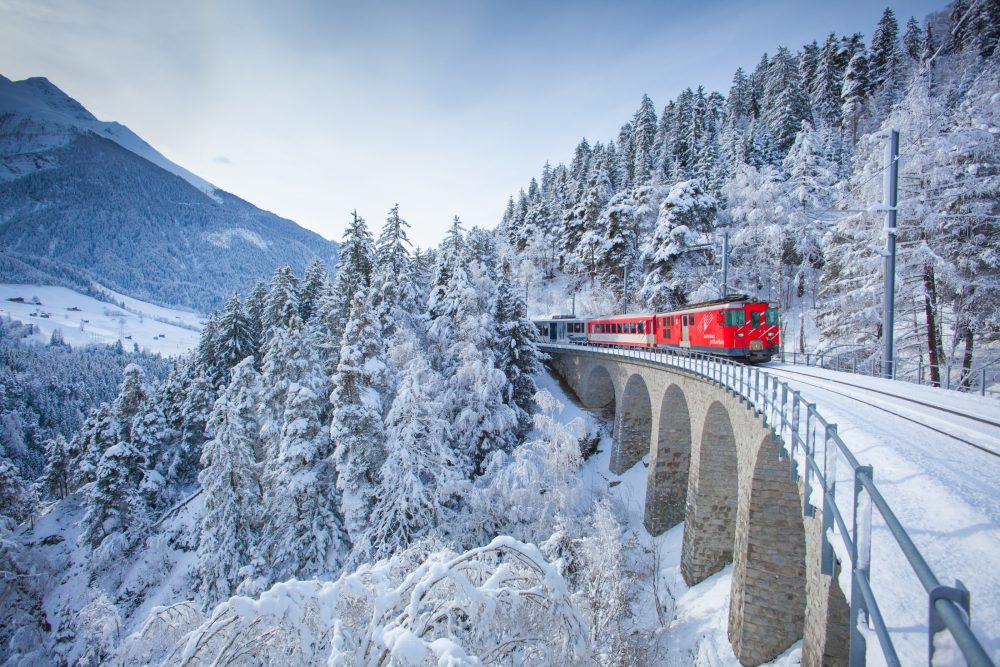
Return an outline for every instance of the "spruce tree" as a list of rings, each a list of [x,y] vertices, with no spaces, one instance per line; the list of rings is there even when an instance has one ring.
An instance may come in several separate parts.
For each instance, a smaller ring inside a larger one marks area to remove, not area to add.
[[[402,361],[401,379],[385,421],[385,458],[380,470],[378,487],[375,491],[369,529],[356,548],[368,558],[377,559],[386,557],[408,546],[419,538],[435,533],[454,511],[455,502],[462,487],[463,478],[455,452],[448,446],[448,422],[442,417],[447,411],[442,399],[443,380],[432,368],[415,335],[410,330],[402,329],[396,333],[391,356]]]
[[[318,301],[324,285],[328,282],[329,278],[325,265],[318,257],[314,257],[309,263],[305,271],[301,288],[299,307],[299,317],[304,322],[308,322],[318,309]]]
[[[143,456],[129,441],[121,441],[106,449],[98,464],[94,482],[87,487],[84,497],[85,514],[81,522],[80,543],[96,549],[110,536],[121,536],[126,544],[131,544],[145,527],[147,519],[146,508],[138,490],[143,472]]]
[[[352,218],[341,244],[339,261],[329,301],[323,306],[324,312],[323,317],[330,334],[333,353],[330,363],[334,369],[338,360],[342,337],[350,316],[351,306],[356,295],[366,292],[370,286],[374,264],[374,239],[364,219],[358,215],[356,211],[352,211]]]
[[[379,470],[384,458],[383,400],[382,393],[387,383],[383,344],[371,302],[364,294],[356,294],[352,305],[351,316],[344,333],[338,368],[333,380],[334,388],[330,397],[333,409],[330,431],[334,444],[334,462],[337,474],[337,487],[341,494],[345,528],[352,543],[360,541],[368,527],[375,489],[379,481]]]
[[[903,37],[903,42],[907,55],[911,61],[916,62],[920,60],[921,49],[923,42],[923,32],[915,17],[911,16],[906,25],[906,30]]]
[[[654,141],[656,137],[658,121],[655,108],[652,101],[648,95],[644,94],[639,107],[633,116],[632,129],[632,143],[634,152],[632,169],[635,185],[643,185],[650,182],[654,168],[654,156],[655,150]]]
[[[254,355],[254,333],[238,294],[234,292],[227,303],[218,322],[216,330],[215,353],[215,364],[223,375],[223,383],[227,380],[229,371],[245,358]]]
[[[859,136],[860,124],[867,108],[868,90],[868,62],[864,52],[859,52],[852,57],[845,74],[841,93],[842,105],[842,112],[848,135],[851,140],[851,145],[856,144]]]
[[[205,499],[205,507],[201,518],[198,554],[197,588],[201,598],[207,607],[231,596],[245,576],[244,568],[250,565],[256,553],[263,496],[254,457],[258,429],[255,413],[258,377],[251,360],[247,358],[233,369],[232,380],[215,404],[208,424],[214,437],[206,443],[201,458],[202,472],[198,475]]]
[[[518,424],[518,431],[521,436],[531,428],[534,397],[537,390],[533,376],[540,372],[539,353],[536,342],[537,334],[533,323],[526,319],[526,307],[514,285],[509,263],[504,262],[498,283],[494,318],[497,328],[497,365],[508,380],[505,403],[514,409]]]
[[[45,442],[46,464],[40,482],[41,487],[48,496],[60,500],[64,499],[69,493],[70,456],[69,447],[63,435],[59,434]]]
[[[287,327],[292,318],[299,316],[300,287],[298,278],[294,274],[290,266],[285,265],[277,268],[272,279],[266,304],[264,325],[265,337],[269,337],[273,328],[279,326]]]

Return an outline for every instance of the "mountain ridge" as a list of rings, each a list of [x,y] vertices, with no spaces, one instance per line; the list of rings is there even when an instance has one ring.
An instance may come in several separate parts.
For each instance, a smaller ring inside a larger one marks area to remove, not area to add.
[[[89,111],[42,76],[15,82],[0,76],[0,280],[7,282],[37,282],[41,274],[48,282],[93,292],[89,280],[143,300],[204,311],[220,306],[231,291],[247,292],[255,279],[271,274],[278,265],[287,264],[300,273],[314,255],[333,266],[339,245],[220,189],[165,158],[121,123],[98,121]]]

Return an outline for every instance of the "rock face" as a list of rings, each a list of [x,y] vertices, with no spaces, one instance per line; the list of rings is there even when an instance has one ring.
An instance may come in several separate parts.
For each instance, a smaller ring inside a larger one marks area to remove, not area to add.
[[[86,109],[46,80],[37,78],[14,82],[0,76],[0,282],[55,283],[85,290],[94,282],[144,300],[205,311],[220,306],[233,289],[245,293],[257,278],[270,275],[277,265],[290,264],[298,273],[316,255],[333,267],[337,259],[337,244],[223,191],[166,159],[122,124],[97,121]]]

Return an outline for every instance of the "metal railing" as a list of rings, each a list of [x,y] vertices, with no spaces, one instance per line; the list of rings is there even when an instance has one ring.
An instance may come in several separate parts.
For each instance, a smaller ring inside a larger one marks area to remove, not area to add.
[[[538,345],[544,351],[585,352],[632,359],[684,372],[717,385],[745,400],[777,437],[782,457],[790,458],[791,479],[797,482],[803,476],[803,515],[814,516],[813,494],[821,495],[822,515],[821,572],[836,576],[836,547],[830,535],[839,535],[843,553],[850,562],[850,665],[866,665],[867,641],[866,630],[875,634],[886,663],[891,667],[902,665],[871,585],[872,509],[877,510],[909,565],[921,583],[928,598],[928,664],[934,663],[935,635],[947,629],[970,666],[996,667],[970,626],[970,594],[959,581],[953,588],[941,584],[876,486],[872,465],[862,465],[839,436],[836,424],[830,423],[819,413],[815,404],[804,401],[787,383],[759,368],[703,353],[674,349],[656,349],[594,344],[556,344],[544,342]],[[851,473],[840,478],[853,481],[850,517],[844,517],[837,497],[838,464],[845,461]]]
[[[988,396],[1000,396],[1000,390],[990,389],[991,385],[1000,381],[1000,369],[995,362],[964,372],[961,367],[950,364],[933,365],[919,361],[909,362],[896,359],[893,363],[889,375],[895,380]],[[781,354],[782,362],[797,365],[809,366],[875,377],[884,377],[882,359],[873,357],[859,358],[851,354],[823,352],[817,353],[793,352]]]

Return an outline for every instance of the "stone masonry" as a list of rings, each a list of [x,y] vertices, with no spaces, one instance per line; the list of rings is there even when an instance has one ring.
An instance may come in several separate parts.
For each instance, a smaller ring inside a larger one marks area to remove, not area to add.
[[[781,457],[779,443],[757,414],[741,399],[716,384],[648,362],[583,349],[569,351],[549,350],[551,367],[564,378],[588,408],[615,407],[611,472],[621,474],[649,454],[648,481],[644,522],[650,534],[658,534],[685,520],[681,568],[685,580],[692,586],[733,562],[728,635],[736,655],[744,666],[770,661],[799,639],[803,639],[803,665],[846,665],[848,614],[845,600],[833,577],[820,572],[820,510],[804,518],[801,483],[792,482],[788,460]]]

